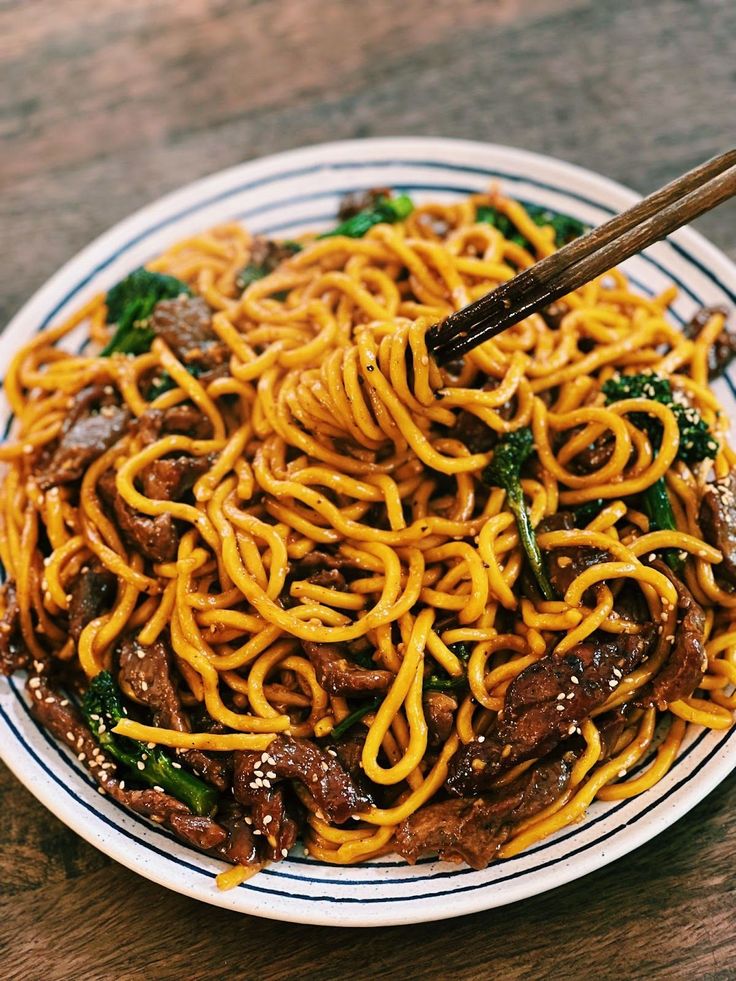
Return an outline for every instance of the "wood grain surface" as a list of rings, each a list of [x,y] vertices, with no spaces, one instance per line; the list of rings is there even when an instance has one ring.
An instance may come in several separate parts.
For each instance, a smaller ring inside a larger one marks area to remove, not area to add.
[[[579,162],[646,192],[736,141],[736,4],[731,0],[496,0],[248,0],[0,0],[0,324],[66,259],[116,220],[165,192],[216,169],[271,152],[325,140],[375,135],[416,134],[455,136],[509,143]],[[301,927],[239,916],[171,894],[112,863],[59,824],[0,766],[0,977],[16,979],[195,979],[497,978],[501,979],[736,978],[736,885],[732,872],[736,850],[736,782],[731,778],[674,827],[617,864],[533,900],[437,925],[365,931]],[[714,241],[736,258],[736,207],[728,204],[696,223]]]

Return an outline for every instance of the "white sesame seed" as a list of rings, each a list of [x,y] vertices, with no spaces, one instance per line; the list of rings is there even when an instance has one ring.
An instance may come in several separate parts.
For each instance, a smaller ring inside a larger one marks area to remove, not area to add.
[[[263,772],[259,769],[255,769],[254,772],[255,776],[260,778],[264,776]]]
[[[156,791],[163,793],[164,793],[164,789],[161,787],[157,785],[154,785],[153,789]]]
[[[67,699],[62,699],[59,703],[60,706],[65,707],[69,704],[69,700]]]
[[[86,754],[82,752],[77,755],[77,759],[81,762],[83,763],[86,758]]]
[[[254,782],[250,782],[248,786],[252,789],[258,789],[258,785]]]
[[[574,734],[576,730],[576,726],[573,722],[568,729],[568,735],[570,735]]]
[[[147,748],[150,749],[155,749],[156,745],[154,742],[148,742],[147,744]]]
[[[563,700],[567,697],[566,696],[564,692],[560,692],[557,696],[557,700],[559,701]]]
[[[144,650],[138,650],[137,655],[138,659],[142,660],[145,659],[146,654]]]
[[[29,686],[31,689],[35,689],[39,687],[41,683],[40,678],[34,677],[29,680]]]
[[[625,768],[623,768],[618,771],[617,775],[620,779],[621,778],[625,776],[627,772]]]
[[[104,723],[101,723],[98,728],[98,733],[102,734],[106,731],[106,727]]]
[[[272,815],[268,814],[264,817],[263,822],[264,826],[265,826],[269,824],[273,821],[273,819]]]
[[[74,734],[71,730],[66,732],[66,738],[71,741],[74,741]]]
[[[42,692],[37,690],[35,693],[34,693],[37,700],[41,700],[43,697]]]
[[[146,692],[148,690],[149,686],[147,682],[145,681],[141,681],[141,687],[142,691]]]
[[[329,768],[327,763],[325,762],[321,762],[321,768],[323,772],[328,772]]]
[[[288,856],[288,851],[286,848],[282,848],[281,853],[282,857],[285,858]]]
[[[139,771],[143,771],[145,769],[145,765],[142,761],[138,761],[137,763],[137,767]]]
[[[245,821],[246,825],[251,826],[252,826],[252,819],[249,817],[245,817]]]
[[[479,736],[478,736],[476,741],[481,744],[485,741],[485,736],[483,735]]]
[[[172,767],[176,769],[182,769],[182,765],[176,761],[172,761]]]
[[[263,779],[262,784],[264,788],[269,789],[271,788],[271,784],[269,780],[267,779]]]
[[[613,673],[616,678],[620,678],[622,677],[622,673],[619,668],[614,667],[613,669]]]
[[[577,676],[571,676],[571,683],[575,685],[579,685],[579,680]]]
[[[98,786],[97,789],[98,793],[99,793],[102,795],[104,795],[105,791],[103,787],[102,786]]]
[[[611,689],[615,689],[619,683],[615,680],[613,679],[608,682],[609,686]]]
[[[272,780],[277,778],[277,773],[272,770],[268,770],[266,774],[267,777]]]
[[[559,703],[556,705],[557,711],[561,712],[564,711],[564,706],[561,704]]]
[[[262,832],[258,829],[257,828],[253,830],[253,834],[258,836],[262,835]]]
[[[572,700],[574,697],[574,692],[571,692],[567,694],[567,700]]]
[[[123,780],[121,780],[119,784],[119,788],[122,790],[126,789],[125,788],[125,781]]]

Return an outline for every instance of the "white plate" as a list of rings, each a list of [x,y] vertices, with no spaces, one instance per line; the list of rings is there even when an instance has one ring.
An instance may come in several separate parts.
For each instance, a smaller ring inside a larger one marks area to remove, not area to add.
[[[77,760],[37,726],[29,716],[20,679],[0,682],[0,750],[7,765],[38,799],[72,829],[114,859],[154,881],[186,895],[227,908],[266,917],[315,924],[355,926],[391,925],[442,919],[515,902],[585,875],[639,846],[678,819],[724,779],[736,763],[735,732],[706,732],[691,727],[679,757],[666,778],[645,794],[631,800],[592,806],[584,823],[566,830],[519,856],[480,871],[429,860],[411,866],[390,858],[348,868],[330,866],[304,857],[298,845],[291,857],[230,892],[218,892],[213,878],[224,866],[175,841],[167,832],[128,813],[100,794]],[[176,241],[216,223],[237,218],[254,231],[285,237],[333,222],[339,197],[348,191],[388,185],[422,199],[452,200],[485,188],[495,179],[512,196],[561,211],[593,225],[631,204],[637,195],[613,182],[563,162],[502,146],[443,139],[389,138],[322,145],[262,159],[223,171],[167,196],[114,227],[67,264],[21,310],[0,339],[0,370],[4,369],[15,350],[35,332],[62,317]],[[639,290],[653,294],[674,280],[681,288],[673,313],[682,322],[701,304],[735,303],[736,267],[721,253],[692,230],[682,230],[624,266]],[[717,383],[718,394],[732,414],[736,408],[734,377]],[[9,422],[7,404],[0,407],[0,427]]]

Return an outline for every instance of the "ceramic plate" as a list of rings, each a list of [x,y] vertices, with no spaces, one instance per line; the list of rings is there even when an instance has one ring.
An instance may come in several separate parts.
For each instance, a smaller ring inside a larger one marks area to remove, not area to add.
[[[299,845],[290,857],[229,892],[218,892],[213,878],[224,866],[177,842],[164,830],[130,814],[96,791],[95,785],[73,756],[36,725],[29,715],[20,678],[0,681],[0,753],[11,770],[46,807],[81,836],[117,861],[156,882],[194,898],[245,913],[312,924],[356,926],[392,925],[446,918],[515,902],[585,875],[641,845],[674,822],[716,786],[736,764],[736,731],[710,732],[692,727],[670,774],[647,793],[628,801],[593,804],[584,823],[567,829],[518,856],[480,871],[428,859],[413,867],[390,857],[353,867],[333,867],[305,857]],[[114,227],[63,267],[19,312],[0,339],[0,372],[22,343],[178,240],[219,222],[239,220],[255,232],[283,238],[333,223],[339,198],[347,192],[388,185],[421,200],[451,201],[498,182],[509,195],[597,224],[636,201],[634,193],[598,175],[556,160],[501,146],[443,139],[391,138],[322,145],[261,159],[218,173],[165,197]],[[680,291],[671,313],[681,324],[702,304],[735,303],[736,267],[721,253],[692,230],[684,229],[624,265],[638,291],[652,295],[674,280]],[[731,416],[736,410],[736,372],[715,386]],[[0,425],[10,425],[7,404],[0,405]]]

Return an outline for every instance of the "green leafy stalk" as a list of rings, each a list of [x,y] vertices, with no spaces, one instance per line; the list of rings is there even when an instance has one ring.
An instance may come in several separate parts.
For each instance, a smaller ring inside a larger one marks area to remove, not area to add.
[[[106,297],[107,313],[107,323],[116,324],[115,334],[101,352],[101,356],[108,356],[114,353],[139,355],[149,350],[154,337],[150,324],[150,318],[157,303],[162,300],[175,298],[183,294],[192,295],[186,283],[172,276],[150,271],[141,266],[109,290]]]
[[[695,408],[676,398],[668,379],[651,371],[639,374],[616,376],[608,380],[602,387],[608,404],[627,399],[644,399],[655,401],[668,407],[675,417],[679,431],[679,446],[676,457],[688,463],[696,463],[716,456],[719,448],[718,442],[712,435],[707,425]],[[662,476],[642,494],[643,505],[652,526],[655,530],[678,530],[665,480]],[[660,448],[663,431],[662,425],[657,418],[645,413],[632,413],[630,417],[632,423],[646,433],[655,452]],[[665,559],[674,571],[681,572],[684,562],[676,550],[666,550]]]
[[[596,499],[587,502],[579,506],[574,509],[575,519],[576,526],[581,527],[587,525],[596,518],[607,504],[606,500],[600,499]]]
[[[534,532],[521,485],[521,468],[533,451],[533,437],[530,429],[526,427],[505,435],[495,449],[493,458],[483,474],[483,480],[487,484],[505,489],[507,503],[515,517],[520,541],[530,566],[544,598],[548,600],[555,600],[556,596],[548,577],[541,552]]]
[[[436,675],[430,675],[423,681],[423,690],[428,691],[449,691],[451,692],[461,690],[467,686],[467,678],[463,675],[456,677],[440,677]]]
[[[83,699],[82,711],[88,727],[104,751],[118,762],[129,769],[132,777],[153,787],[159,787],[189,807],[192,812],[198,815],[209,815],[215,812],[218,799],[217,791],[183,768],[178,768],[170,757],[159,747],[150,748],[144,743],[114,734],[112,730],[126,715],[118,688],[109,672],[103,671],[92,679]]]
[[[342,222],[336,228],[318,235],[319,239],[336,236],[344,236],[354,238],[363,237],[373,226],[383,223],[394,223],[405,219],[413,211],[413,203],[408,195],[400,195],[396,197],[379,197],[373,206],[361,211]]]
[[[525,204],[525,210],[534,223],[539,226],[551,226],[555,233],[555,244],[558,249],[578,237],[587,231],[587,227],[581,222],[569,216],[557,213],[545,208],[531,204]],[[497,228],[509,240],[527,249],[531,249],[531,244],[519,231],[509,217],[494,207],[487,205],[479,205],[476,212],[476,221],[488,223]]]
[[[333,727],[330,734],[332,739],[336,741],[340,739],[356,724],[367,715],[377,710],[382,701],[382,697],[377,697],[361,706],[347,716],[339,723]]]

